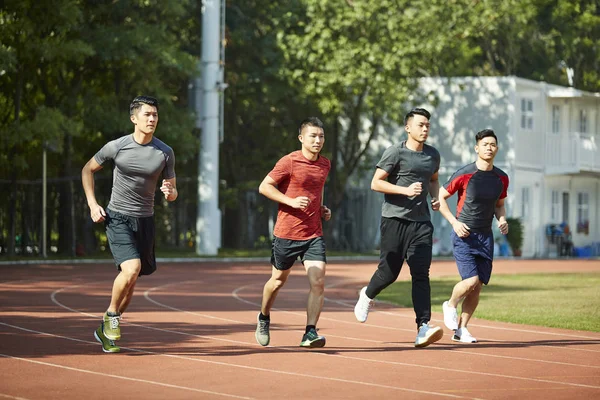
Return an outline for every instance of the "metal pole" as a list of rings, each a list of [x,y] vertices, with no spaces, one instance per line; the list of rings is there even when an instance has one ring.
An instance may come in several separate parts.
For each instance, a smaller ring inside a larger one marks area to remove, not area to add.
[[[44,142],[43,149],[43,160],[42,183],[42,222],[41,253],[43,258],[47,258],[47,199],[47,154],[46,145]]]
[[[198,185],[198,207],[196,243],[196,253],[203,255],[216,255],[220,246],[221,230],[221,214],[218,206],[219,188],[219,118],[220,76],[221,68],[220,64],[221,8],[221,0],[203,0],[201,74],[202,98],[198,115],[201,129],[201,140],[199,160]]]

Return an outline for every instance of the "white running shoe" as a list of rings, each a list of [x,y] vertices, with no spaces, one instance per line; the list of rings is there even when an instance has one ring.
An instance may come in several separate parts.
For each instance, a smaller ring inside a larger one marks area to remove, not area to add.
[[[471,334],[466,327],[464,327],[456,330],[454,336],[453,334],[452,340],[455,341],[463,343],[476,343],[477,339],[471,335]]]
[[[356,319],[363,324],[367,320],[370,309],[374,303],[373,299],[371,299],[366,295],[366,291],[367,287],[365,285],[361,290],[359,294],[359,298],[355,306],[354,311]]]
[[[447,328],[454,331],[458,329],[458,320],[457,309],[453,307],[449,306],[449,302],[445,301],[443,304],[443,309],[444,323]]]
[[[419,329],[418,334],[415,340],[415,347],[426,347],[435,342],[439,341],[443,336],[443,332],[442,328],[437,326],[433,327],[426,323],[423,323]]]

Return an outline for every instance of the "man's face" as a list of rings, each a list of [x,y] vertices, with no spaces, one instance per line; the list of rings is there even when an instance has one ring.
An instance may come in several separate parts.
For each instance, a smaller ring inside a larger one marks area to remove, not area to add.
[[[318,154],[322,149],[325,141],[324,132],[322,128],[311,126],[305,126],[302,132],[299,136],[303,148],[310,152],[314,154]]]
[[[479,158],[486,161],[493,161],[498,150],[496,139],[493,137],[485,137],[476,144],[475,148],[476,154],[477,152]]]
[[[158,112],[156,107],[145,104],[143,104],[141,108],[136,113],[131,116],[131,120],[134,124],[138,130],[145,134],[152,134],[155,132],[158,122]]]
[[[427,140],[430,126],[429,120],[425,116],[419,115],[415,115],[408,120],[405,129],[410,137],[414,140],[419,143],[423,143]]]

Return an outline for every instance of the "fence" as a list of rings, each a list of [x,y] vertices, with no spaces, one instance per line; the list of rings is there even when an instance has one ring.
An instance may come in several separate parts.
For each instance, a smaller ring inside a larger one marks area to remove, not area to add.
[[[94,224],[90,219],[89,210],[79,177],[47,179],[47,253],[51,255],[57,253],[72,256],[93,255],[107,251],[107,243],[103,224]],[[15,185],[9,181],[0,180],[0,190],[8,195],[0,197],[0,259],[11,251],[15,254],[35,256],[41,254],[42,218],[42,181],[17,181]],[[380,205],[384,197],[367,189],[352,189],[347,190],[339,209],[333,209],[333,219],[324,224],[328,249],[358,252],[364,252],[376,249],[379,242]],[[242,249],[269,248],[277,212],[277,205],[254,190],[247,190],[228,195],[227,201],[222,201],[222,247]],[[193,177],[178,177],[179,198],[175,202],[167,203],[158,189],[155,197],[156,239],[158,248],[187,251],[195,249],[197,204],[197,179]],[[97,174],[95,181],[95,191],[98,202],[104,206],[108,204],[113,177]]]

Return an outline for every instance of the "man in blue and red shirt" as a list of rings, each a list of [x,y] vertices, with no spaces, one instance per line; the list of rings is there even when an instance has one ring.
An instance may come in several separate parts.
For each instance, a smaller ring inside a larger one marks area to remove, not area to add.
[[[454,255],[462,281],[455,285],[450,299],[443,303],[444,323],[449,329],[455,330],[452,340],[465,343],[473,343],[477,341],[468,330],[467,325],[478,304],[480,292],[483,284],[487,285],[491,277],[494,246],[492,227],[494,216],[497,220],[497,226],[502,234],[507,234],[508,226],[505,216],[504,202],[507,195],[509,180],[506,173],[492,164],[498,151],[497,138],[493,130],[485,129],[476,134],[476,145],[477,161],[467,165],[455,172],[439,192],[440,211],[453,227],[452,238]],[[454,194],[458,193],[456,216],[450,211],[446,199]],[[463,299],[461,317],[458,319],[457,306]]]

